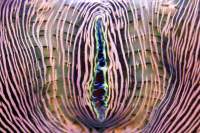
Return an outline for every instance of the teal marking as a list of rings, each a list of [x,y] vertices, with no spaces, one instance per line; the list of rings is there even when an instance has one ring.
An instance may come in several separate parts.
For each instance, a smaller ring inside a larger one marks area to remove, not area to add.
[[[94,77],[92,85],[92,99],[93,103],[92,104],[94,108],[97,115],[98,120],[102,122],[105,120],[106,111],[107,107],[107,98],[108,88],[106,74],[107,76],[107,66],[106,57],[107,59],[105,52],[106,54],[104,35],[103,31],[102,20],[100,19],[98,19],[95,24],[95,34],[96,50],[97,52],[95,60],[96,62],[95,66]]]

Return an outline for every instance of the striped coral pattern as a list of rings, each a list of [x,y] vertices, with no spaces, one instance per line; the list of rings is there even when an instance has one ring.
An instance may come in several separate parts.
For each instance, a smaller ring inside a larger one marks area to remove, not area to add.
[[[200,0],[194,0],[93,0],[0,0],[0,132],[7,133],[25,133],[29,132],[40,133],[138,133],[142,132],[147,133],[196,133],[200,132],[200,14]]]

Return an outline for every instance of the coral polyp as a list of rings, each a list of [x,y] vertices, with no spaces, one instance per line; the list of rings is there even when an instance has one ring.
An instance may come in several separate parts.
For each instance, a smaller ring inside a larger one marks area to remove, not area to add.
[[[200,0],[102,0],[96,1],[86,0],[2,0],[0,2],[0,132],[69,133],[136,133],[140,132],[149,133],[195,133],[200,132],[199,96],[200,90]]]

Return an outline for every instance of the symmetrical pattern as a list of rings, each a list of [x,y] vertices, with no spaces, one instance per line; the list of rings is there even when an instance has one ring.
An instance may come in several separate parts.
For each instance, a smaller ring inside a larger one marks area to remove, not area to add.
[[[97,1],[79,0],[0,0],[0,132],[4,132],[67,133],[87,133],[91,132],[95,133],[133,133],[137,132],[152,133],[195,133],[200,132],[200,10],[200,0],[101,0]]]

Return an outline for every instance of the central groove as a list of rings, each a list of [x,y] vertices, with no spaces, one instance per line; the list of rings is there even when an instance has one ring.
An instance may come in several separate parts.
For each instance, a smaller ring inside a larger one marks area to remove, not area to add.
[[[105,120],[105,116],[107,107],[107,97],[108,87],[106,75],[107,75],[107,66],[105,50],[106,50],[104,38],[103,26],[102,25],[102,21],[99,17],[95,23],[95,36],[96,52],[94,77],[93,81],[92,90],[92,96],[93,106],[97,116],[97,119],[101,122]]]

